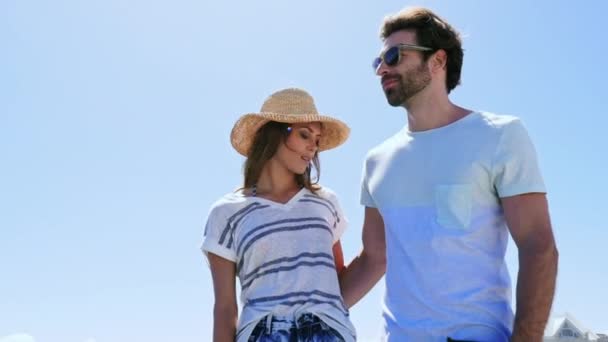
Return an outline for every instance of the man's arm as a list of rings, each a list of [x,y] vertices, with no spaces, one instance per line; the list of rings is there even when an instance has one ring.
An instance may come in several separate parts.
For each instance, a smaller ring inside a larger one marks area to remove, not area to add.
[[[519,268],[516,295],[516,313],[512,341],[542,341],[554,295],[557,269],[558,256],[549,216],[548,206],[545,194],[539,193],[530,193],[501,199],[506,221],[511,234],[518,249],[519,261]]]
[[[381,215],[376,208],[366,207],[362,232],[363,247],[361,253],[339,274],[341,291],[344,299],[345,305],[349,308],[358,302],[364,295],[368,293],[384,274],[386,269],[386,249],[385,242],[384,223]]]

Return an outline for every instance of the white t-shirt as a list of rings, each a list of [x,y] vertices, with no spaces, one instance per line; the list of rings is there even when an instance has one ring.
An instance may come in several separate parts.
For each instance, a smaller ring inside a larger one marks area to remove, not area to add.
[[[504,258],[508,239],[508,233],[499,198],[526,193],[545,192],[534,149],[527,133],[520,120],[514,117],[474,112],[447,126],[420,132],[411,132],[406,128],[369,152],[364,166],[362,182],[361,202],[364,206],[378,208],[385,223],[387,255],[386,289],[383,310],[385,341],[445,341],[447,336],[457,339],[481,341],[507,341],[512,331],[511,285]]]
[[[342,300],[332,249],[348,225],[334,192],[324,187],[315,194],[304,188],[284,204],[257,197],[244,196],[242,192],[228,193],[212,206],[207,221],[202,249],[206,253],[212,253],[235,263],[241,289],[240,299],[242,307],[237,330],[237,342],[246,341],[258,321],[269,314],[296,318],[303,313],[314,313],[327,324],[342,334],[346,341],[355,341],[355,330],[349,319],[349,313]]]

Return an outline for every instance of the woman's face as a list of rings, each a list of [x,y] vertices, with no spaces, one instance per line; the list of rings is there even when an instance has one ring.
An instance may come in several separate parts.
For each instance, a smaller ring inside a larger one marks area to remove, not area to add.
[[[295,174],[303,174],[317,153],[319,141],[321,137],[322,125],[318,122],[310,123],[297,123],[291,124],[291,130],[285,141],[280,144],[274,158],[287,169]]]

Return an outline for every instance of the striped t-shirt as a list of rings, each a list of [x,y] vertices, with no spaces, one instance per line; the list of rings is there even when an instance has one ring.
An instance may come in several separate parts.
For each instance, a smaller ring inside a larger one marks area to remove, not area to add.
[[[241,287],[240,302],[242,307],[237,330],[237,342],[246,341],[258,321],[268,314],[298,318],[302,313],[314,313],[328,325],[340,332],[347,341],[355,341],[355,330],[349,319],[349,313],[342,300],[332,249],[348,225],[334,193],[324,187],[315,194],[304,187],[285,204],[258,197],[245,196],[241,191],[226,194],[212,206],[206,224],[202,249],[206,253],[212,253],[235,263]]]

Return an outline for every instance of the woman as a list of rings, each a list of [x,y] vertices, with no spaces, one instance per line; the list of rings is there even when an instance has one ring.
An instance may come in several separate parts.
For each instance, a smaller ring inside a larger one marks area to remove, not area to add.
[[[336,147],[344,142],[349,134],[349,128],[339,120],[318,114],[311,96],[301,89],[285,89],[272,94],[264,103],[260,113],[243,115],[236,123],[231,134],[232,145],[241,154],[247,157],[244,169],[244,185],[242,189],[224,196],[213,205],[208,216],[202,248],[208,258],[213,278],[215,299],[214,314],[214,341],[355,341],[355,332],[340,293],[338,274],[344,266],[340,237],[347,225],[334,193],[312,181],[311,168],[319,169],[318,152]],[[242,312],[238,319],[235,282],[237,276],[240,282]]]

